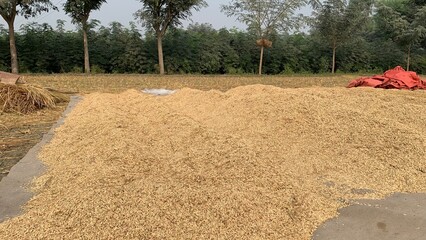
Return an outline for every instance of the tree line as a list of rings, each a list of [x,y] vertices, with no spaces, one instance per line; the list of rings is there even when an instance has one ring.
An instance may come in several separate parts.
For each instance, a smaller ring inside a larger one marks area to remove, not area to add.
[[[90,12],[99,8],[106,1],[68,0],[64,6],[65,11],[71,15],[73,23],[77,24],[77,29],[73,31],[64,30],[64,20],[58,20],[57,25],[53,27],[48,24],[32,23],[22,25],[17,33],[12,33],[10,24],[0,27],[0,70],[17,72],[18,57],[20,72],[43,73],[87,72],[103,73],[170,73],[233,74],[256,73],[274,74],[344,72],[381,72],[397,65],[403,65],[422,74],[426,71],[426,28],[426,0],[388,0],[376,1],[364,0],[290,1],[280,0],[270,1],[234,0],[221,8],[223,12],[247,24],[247,30],[231,29],[214,29],[210,24],[192,24],[186,29],[180,28],[180,21],[189,18],[193,9],[197,10],[206,5],[205,1],[142,1],[143,7],[135,13],[135,18],[140,20],[147,31],[142,36],[134,22],[128,28],[117,22],[111,23],[107,26],[101,26],[97,20],[89,20]],[[50,1],[33,1],[32,8],[21,13],[28,17],[51,8]],[[312,5],[313,13],[310,17],[298,15],[295,10],[307,4]],[[297,30],[309,23],[309,31],[301,32]],[[5,20],[4,5],[0,4],[0,12]],[[17,4],[21,11],[26,9]],[[12,46],[11,36],[15,42]],[[28,4],[32,1],[22,1]]]

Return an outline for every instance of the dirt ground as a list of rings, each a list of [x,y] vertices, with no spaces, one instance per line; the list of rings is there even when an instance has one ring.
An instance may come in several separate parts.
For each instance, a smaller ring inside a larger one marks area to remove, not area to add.
[[[0,180],[8,174],[11,167],[13,167],[28,151],[31,148],[40,141],[42,137],[51,127],[57,120],[65,108],[66,104],[64,103],[55,109],[43,110],[32,114],[26,115],[14,113],[0,113]]]
[[[39,193],[25,208],[25,214],[0,225],[0,235],[6,238],[29,239],[74,239],[78,238],[123,239],[211,238],[260,239],[310,239],[314,230],[327,219],[336,216],[337,210],[360,198],[380,198],[395,192],[426,192],[426,127],[426,96],[424,91],[404,91],[362,88],[356,89],[312,87],[296,89],[285,89],[261,85],[234,88],[226,92],[183,89],[171,96],[159,97],[145,95],[136,90],[129,90],[119,94],[97,93],[88,94],[56,132],[54,139],[42,152],[41,159],[48,167],[49,171],[34,183],[34,189]]]

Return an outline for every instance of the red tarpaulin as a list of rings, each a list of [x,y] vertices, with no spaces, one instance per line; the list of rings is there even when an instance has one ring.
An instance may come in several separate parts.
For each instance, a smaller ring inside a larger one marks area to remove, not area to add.
[[[398,66],[393,69],[387,71],[382,75],[378,75],[371,77],[364,77],[354,80],[349,83],[348,88],[355,87],[362,87],[360,86],[370,87],[392,89],[408,89],[412,90],[421,89],[426,90],[426,81],[420,79],[416,72],[409,71],[405,71],[402,67]]]

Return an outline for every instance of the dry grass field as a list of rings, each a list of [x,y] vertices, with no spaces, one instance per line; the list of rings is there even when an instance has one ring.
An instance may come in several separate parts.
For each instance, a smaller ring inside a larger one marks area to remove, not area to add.
[[[225,91],[236,87],[257,84],[270,85],[283,88],[322,87],[329,87],[346,86],[349,81],[357,77],[352,75],[342,75],[330,76],[332,75],[318,76],[313,75],[307,76],[257,76],[247,75],[237,76],[229,75],[225,76],[217,75],[208,76],[202,75],[171,75],[167,76],[149,75],[117,75],[112,74],[108,75],[93,75],[89,76],[81,75],[31,75],[23,77],[27,82],[64,91],[84,93],[97,92],[120,92],[129,89],[160,88],[174,89],[189,88],[203,90],[209,90],[213,89],[221,91]]]
[[[54,139],[41,153],[41,159],[48,167],[46,174],[36,180],[33,189],[39,193],[25,208],[25,214],[0,225],[0,235],[8,239],[199,239],[310,239],[313,232],[321,223],[337,214],[337,210],[360,198],[381,198],[395,192],[426,192],[426,95],[424,91],[405,91],[364,88],[350,89],[343,88],[353,76],[320,77],[190,76],[169,76],[107,75],[91,76],[54,75],[50,76],[25,76],[28,82],[69,92],[84,93],[84,99],[56,132]],[[182,89],[172,95],[163,97],[141,94],[140,90],[146,88]],[[13,115],[3,114],[0,119],[7,119]]]

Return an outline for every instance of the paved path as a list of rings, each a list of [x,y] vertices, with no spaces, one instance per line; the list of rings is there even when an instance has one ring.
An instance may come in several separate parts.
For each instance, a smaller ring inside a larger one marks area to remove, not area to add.
[[[355,205],[339,210],[340,214],[338,217],[328,221],[315,232],[313,238],[315,240],[426,240],[426,194],[405,194],[397,193],[383,200],[361,200]]]
[[[34,178],[41,175],[45,169],[45,167],[37,157],[39,152],[45,144],[47,144],[52,138],[54,134],[54,129],[63,124],[65,117],[75,106],[81,98],[73,95],[67,108],[60,119],[58,121],[43,138],[39,143],[29,150],[29,152],[13,167],[11,169],[8,175],[1,180],[0,185],[0,223],[21,213],[21,207],[29,201],[33,197],[33,193],[26,189]]]

